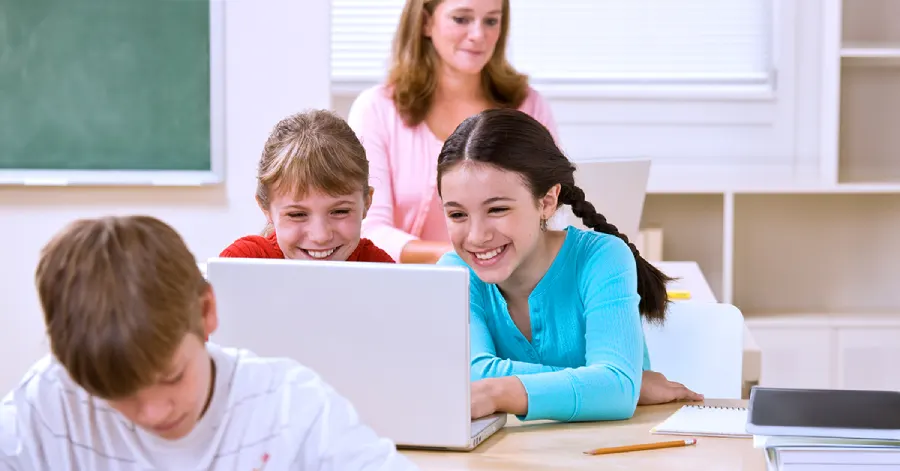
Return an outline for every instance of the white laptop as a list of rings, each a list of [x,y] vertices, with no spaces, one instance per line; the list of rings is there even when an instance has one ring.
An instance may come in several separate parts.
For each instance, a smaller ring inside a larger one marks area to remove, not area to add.
[[[596,209],[607,218],[607,221],[615,226],[632,241],[637,240],[650,172],[651,159],[601,159],[575,161],[576,170],[575,175],[576,183],[585,193],[587,201],[593,204]],[[564,224],[586,229],[580,219],[573,215],[568,206],[563,206],[561,211]]]
[[[219,327],[210,340],[222,345],[246,348],[261,356],[291,357],[314,370],[355,406],[362,420],[380,435],[392,439],[398,447],[471,450],[506,424],[506,413],[471,420],[468,270],[458,267],[372,263],[213,258],[208,260],[206,272],[217,298]]]

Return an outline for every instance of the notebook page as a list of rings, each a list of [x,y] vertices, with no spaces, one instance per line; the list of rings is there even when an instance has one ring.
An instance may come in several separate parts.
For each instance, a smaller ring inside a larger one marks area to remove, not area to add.
[[[749,438],[753,436],[746,432],[747,412],[746,408],[694,405],[684,405],[664,421],[651,429],[651,433],[660,434],[717,436],[724,437],[744,437]]]

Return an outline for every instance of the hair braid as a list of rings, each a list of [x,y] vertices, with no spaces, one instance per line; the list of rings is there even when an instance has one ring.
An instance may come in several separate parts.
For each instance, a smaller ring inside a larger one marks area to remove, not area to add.
[[[584,225],[598,232],[614,235],[622,239],[629,247],[634,254],[638,257],[639,253],[635,245],[628,239],[627,235],[620,233],[617,227],[607,221],[605,216],[597,212],[592,203],[586,201],[586,197],[582,189],[574,185],[568,192],[568,201],[564,200],[561,203],[569,204],[572,209],[573,214],[581,219]]]
[[[607,221],[606,217],[598,212],[594,206],[587,200],[583,190],[575,185],[564,185],[560,195],[560,203],[569,205],[574,215],[582,220],[583,224],[595,231],[616,236],[625,242],[633,254],[636,260],[638,275],[638,291],[640,295],[639,311],[651,321],[662,322],[670,300],[663,289],[661,297],[659,286],[664,288],[666,283],[673,280],[644,259],[640,254],[636,246],[629,240],[627,236],[619,231],[617,227]]]

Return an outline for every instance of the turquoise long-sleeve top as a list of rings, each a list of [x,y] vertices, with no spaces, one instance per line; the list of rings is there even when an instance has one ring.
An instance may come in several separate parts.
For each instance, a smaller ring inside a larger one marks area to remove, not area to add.
[[[639,397],[643,369],[650,369],[638,306],[636,261],[628,246],[618,237],[569,226],[563,245],[548,270],[528,297],[532,336],[530,343],[510,318],[506,302],[497,285],[484,283],[470,270],[470,318],[471,380],[514,375],[523,383],[528,398],[528,410],[524,420],[545,419],[563,421],[619,420],[632,417]],[[442,265],[468,266],[455,252],[449,252],[438,261]]]

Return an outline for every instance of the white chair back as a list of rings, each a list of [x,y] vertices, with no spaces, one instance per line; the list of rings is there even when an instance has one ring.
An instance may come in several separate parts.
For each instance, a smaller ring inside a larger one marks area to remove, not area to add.
[[[661,326],[644,322],[644,329],[652,370],[664,374],[669,380],[679,382],[710,399],[740,399],[742,388],[743,342],[744,319],[741,313],[735,306],[728,304],[687,301],[674,301],[670,306],[665,323]]]

